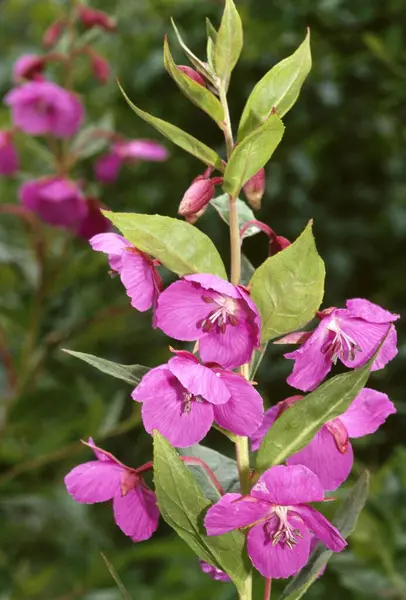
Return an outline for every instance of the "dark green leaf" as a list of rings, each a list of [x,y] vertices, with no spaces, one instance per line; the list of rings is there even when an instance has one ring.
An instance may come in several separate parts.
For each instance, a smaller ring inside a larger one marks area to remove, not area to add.
[[[247,286],[253,275],[255,271],[255,268],[249,260],[243,253],[241,256],[241,283],[243,286]]]
[[[170,51],[167,39],[165,37],[164,46],[164,60],[165,68],[177,84],[181,91],[195,104],[209,115],[212,119],[218,123],[224,122],[224,111],[222,105],[214,94],[205,87],[196,82],[176,66]]]
[[[223,83],[225,89],[227,89],[231,73],[235,66],[239,58],[243,45],[243,32],[241,20],[233,0],[226,0],[225,7],[217,37],[214,52],[214,61],[216,74]]]
[[[356,526],[358,518],[364,506],[368,496],[369,486],[369,474],[366,470],[359,478],[357,482],[337,512],[333,520],[334,525],[339,529],[345,539],[352,533]],[[285,589],[280,600],[299,600],[314,582],[317,578],[319,572],[323,568],[334,553],[323,546],[320,543],[312,554],[308,563],[292,580]]]
[[[202,445],[198,444],[187,448],[179,449],[180,456],[189,456],[199,458],[207,464],[216,477],[225,492],[233,492],[240,491],[239,478],[237,463],[234,459],[227,457],[216,451]],[[218,501],[221,496],[212,481],[201,466],[187,465],[198,482],[206,498],[214,502]]]
[[[262,472],[274,465],[283,463],[288,457],[297,452],[307,445],[326,422],[338,417],[343,414],[364,386],[369,376],[370,367],[375,357],[362,367],[331,378],[301,400],[293,405],[278,418],[265,436],[258,451],[256,462],[257,471]]]
[[[174,125],[151,115],[143,111],[134,105],[119,84],[121,92],[128,104],[137,115],[150,124],[162,134],[174,143],[200,160],[205,164],[216,168],[222,172],[224,169],[221,159],[216,152],[189,134]]]
[[[263,167],[264,167],[269,160],[283,137],[284,129],[284,125],[278,116],[273,113],[265,122],[249,135],[236,145],[232,152],[224,173],[224,178],[223,189],[234,197],[238,195],[244,184]]]
[[[112,577],[117,585],[118,588],[124,600],[131,600],[131,598],[120,579],[118,575],[113,566],[107,558],[102,552],[101,555]]]
[[[269,258],[256,270],[251,281],[251,294],[260,311],[262,322],[262,341],[266,341],[300,328],[310,321],[314,316],[322,301],[324,292],[325,267],[323,261],[317,252],[310,222],[300,236],[289,247]]]
[[[195,68],[205,77],[213,84],[215,84],[217,79],[211,67],[206,63],[202,61],[189,49],[183,40],[177,27],[173,19],[171,17],[171,22],[179,43],[188,58]]]
[[[210,203],[216,210],[225,223],[229,224],[229,194],[224,194],[211,200]],[[255,220],[255,215],[248,205],[242,200],[238,198],[236,201],[238,214],[239,226],[240,230],[248,221]],[[256,226],[252,224],[244,233],[243,238],[252,236],[260,232],[260,229]]]
[[[241,118],[238,135],[238,141],[242,140],[266,120],[274,108],[281,119],[296,102],[305,79],[311,68],[310,37],[309,31],[304,41],[293,54],[276,65],[257,83],[248,99]]]
[[[66,349],[63,349],[63,351],[87,363],[102,372],[118,379],[120,379],[132,385],[138,385],[141,379],[151,368],[139,365],[122,365],[93,355]]]
[[[110,211],[103,211],[104,215],[118,228],[124,237],[140,250],[154,257],[170,270],[181,276],[193,273],[211,273],[226,279],[227,277],[223,263],[219,254],[212,241],[203,233],[195,227],[181,220],[157,215],[148,215],[132,213],[114,213]]]
[[[205,534],[203,522],[204,516],[211,503],[205,498],[200,487],[167,440],[154,430],[154,480],[158,503],[161,514],[164,519],[192,549],[201,559],[214,565],[228,573],[239,591],[244,590],[244,584],[249,576],[249,570],[248,561],[244,551],[245,543],[245,536],[239,531],[229,533],[221,536],[209,537]]]

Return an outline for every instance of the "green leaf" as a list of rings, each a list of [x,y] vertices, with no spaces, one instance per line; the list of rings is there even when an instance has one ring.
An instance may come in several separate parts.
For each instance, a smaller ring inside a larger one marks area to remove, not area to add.
[[[255,271],[255,268],[247,257],[243,254],[241,256],[241,284],[246,287],[249,283]]]
[[[337,512],[333,520],[334,525],[340,530],[345,539],[352,533],[356,526],[358,518],[364,506],[367,499],[369,488],[369,474],[366,470],[359,478],[357,482]],[[334,553],[323,546],[320,543],[312,554],[308,563],[289,583],[281,596],[281,600],[299,600],[305,593],[317,578],[319,572],[323,568]]]
[[[263,167],[264,167],[269,160],[283,137],[284,129],[284,125],[278,116],[273,113],[265,122],[249,135],[236,145],[232,152],[224,173],[224,178],[223,189],[234,197],[238,195],[244,184]]]
[[[80,130],[78,134],[73,140],[71,148],[72,153],[78,158],[84,159],[89,158],[102,151],[110,145],[111,141],[107,135],[100,135],[101,132],[105,133],[112,132],[114,128],[114,122],[112,113],[106,113],[98,122],[90,124]]]
[[[131,598],[123,584],[120,579],[116,571],[113,566],[107,558],[102,552],[101,555],[106,565],[120,592],[124,600],[131,600]]]
[[[66,349],[63,349],[63,351],[87,363],[102,372],[118,379],[120,379],[132,385],[138,385],[141,379],[151,368],[139,365],[124,365],[107,360],[93,355]]]
[[[223,83],[225,89],[227,90],[231,73],[239,58],[243,45],[243,32],[241,19],[233,1],[234,0],[226,0],[225,7],[217,37],[214,52],[214,61],[216,74]]]
[[[159,260],[165,267],[181,276],[193,273],[212,273],[227,280],[227,275],[221,258],[212,241],[203,233],[195,227],[181,220],[158,215],[150,215],[131,213],[116,213],[109,211],[103,211],[103,213],[135,247]]]
[[[224,121],[224,111],[221,104],[214,94],[205,87],[196,82],[177,67],[172,57],[167,39],[165,37],[164,44],[164,64],[166,69],[181,90],[193,103],[204,111],[216,122],[220,123]]]
[[[325,382],[315,390],[293,405],[278,418],[265,436],[258,451],[256,462],[256,468],[259,472],[263,472],[272,466],[283,463],[287,458],[300,450],[309,443],[325,423],[342,415],[364,386],[368,379],[371,366],[375,359],[375,355],[367,364],[362,367],[334,377]]]
[[[311,68],[310,34],[308,30],[305,40],[293,54],[276,65],[257,83],[248,99],[239,124],[238,141],[242,140],[266,120],[274,108],[281,119],[296,102],[305,79]]]
[[[162,134],[174,143],[200,160],[206,165],[214,167],[222,172],[224,169],[221,159],[217,153],[206,145],[174,125],[151,115],[143,111],[134,105],[128,97],[121,86],[118,84],[123,95],[128,104],[137,115],[150,124]]]
[[[206,511],[211,505],[210,501],[205,498],[200,487],[168,441],[155,430],[154,434],[154,482],[160,511],[163,518],[191,548],[201,559],[225,571],[229,575],[240,592],[244,590],[244,583],[249,576],[249,564],[244,550],[245,544],[245,537],[241,532],[237,531],[220,536],[208,537],[205,533],[203,522]]]
[[[262,342],[266,341],[301,328],[313,318],[322,301],[324,292],[325,267],[323,261],[317,252],[312,231],[312,222],[309,223],[302,234],[289,246],[282,251],[266,260],[255,272],[250,283],[251,287],[251,295],[258,307],[262,321]]]
[[[195,68],[214,85],[216,84],[216,80],[217,78],[210,65],[200,60],[187,46],[183,40],[177,27],[173,19],[171,17],[171,23],[180,45],[188,58]]]
[[[179,449],[179,455],[199,458],[205,462],[210,468],[222,486],[225,492],[240,492],[239,477],[237,463],[234,459],[227,457],[216,451],[202,445],[197,444],[190,447]],[[195,478],[198,482],[206,498],[216,503],[220,498],[220,494],[210,478],[202,467],[188,464],[187,466],[192,472]]]
[[[262,361],[265,355],[268,346],[268,342],[264,343],[266,344],[263,344],[261,349],[259,350],[255,350],[250,363],[249,378],[251,380],[253,380]]]
[[[214,72],[214,57],[215,47],[217,39],[217,35],[218,35],[216,30],[212,24],[209,18],[206,18],[207,45],[207,54],[208,62],[210,67]]]
[[[226,224],[229,225],[229,194],[224,194],[211,200],[210,203],[215,209]],[[240,229],[248,222],[256,219],[255,215],[248,205],[242,200],[238,198],[236,201],[238,214],[239,228]],[[252,225],[244,232],[243,239],[255,235],[261,231],[256,225]]]

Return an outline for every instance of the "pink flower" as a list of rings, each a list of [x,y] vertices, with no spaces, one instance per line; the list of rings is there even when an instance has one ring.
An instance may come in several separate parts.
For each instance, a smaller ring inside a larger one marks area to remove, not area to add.
[[[304,466],[275,466],[264,473],[251,491],[249,497],[236,493],[226,493],[220,501],[209,509],[205,518],[205,527],[209,536],[220,535],[236,529],[250,527],[247,537],[247,548],[250,559],[257,570],[266,578],[286,578],[298,572],[308,561],[313,534],[331,550],[337,553],[345,548],[346,542],[339,532],[323,515],[307,504],[311,502],[320,502],[324,500],[324,491],[316,475]]]
[[[43,76],[41,74],[44,68],[45,60],[43,56],[32,54],[26,54],[28,55],[23,55],[16,60],[13,67],[13,79],[16,83],[23,79],[32,80],[43,80]]]
[[[316,474],[325,490],[335,490],[346,480],[351,471],[353,463],[353,451],[349,438],[356,438],[375,433],[386,420],[389,415],[396,413],[396,408],[387,395],[369,388],[364,388],[353,401],[347,411],[339,417],[326,423],[307,446],[287,459],[287,464],[292,465],[304,465]],[[266,411],[262,425],[251,437],[252,451],[258,450],[263,438],[278,417],[293,404],[301,400],[303,396],[294,396],[279,403]]]
[[[102,205],[100,203],[96,198],[87,197],[85,199],[87,206],[87,212],[83,219],[78,226],[77,235],[89,241],[93,237],[98,234],[109,232],[111,229],[111,223],[101,212]]]
[[[20,202],[27,208],[38,215],[44,222],[54,225],[76,230],[80,223],[85,218],[88,209],[83,195],[77,184],[73,181],[55,177],[51,178],[44,178],[27,182],[22,185],[19,191]]]
[[[120,235],[113,233],[101,233],[92,237],[89,241],[93,250],[103,252],[108,255],[108,258],[111,269],[119,274],[122,282],[131,301],[131,305],[139,311],[143,312],[155,306],[157,299],[162,288],[162,280],[156,268],[153,260],[145,254],[133,246],[130,242]]]
[[[98,180],[104,183],[112,183],[116,181],[122,164],[133,164],[140,160],[159,162],[165,161],[168,157],[168,152],[163,146],[151,140],[138,139],[118,142],[112,145],[109,153],[99,158],[95,165],[95,175]]]
[[[87,53],[90,59],[91,67],[93,75],[98,82],[102,84],[106,84],[110,77],[110,71],[111,73],[110,65],[106,59],[99,54],[95,52],[92,48],[87,48]]]
[[[262,420],[263,410],[262,398],[250,383],[243,377],[236,373],[222,369],[217,366],[203,366],[194,355],[185,351],[178,351],[176,356],[170,359],[168,363],[153,369],[147,373],[132,393],[132,399],[143,402],[142,417],[145,428],[150,434],[155,428],[176,447],[187,447],[201,441],[209,431],[214,421],[224,428],[238,435],[249,435],[257,429]]]
[[[227,582],[231,581],[230,577],[222,570],[200,559],[200,567],[203,573],[207,574],[213,579],[217,581]]]
[[[339,358],[346,367],[357,368],[367,363],[376,351],[379,345],[385,337],[389,328],[389,333],[372,367],[373,371],[382,368],[397,355],[396,343],[397,339],[395,327],[391,323],[398,319],[399,315],[390,312],[364,299],[351,299],[346,302],[346,309],[332,309],[321,314],[322,320],[307,341],[297,350],[283,355],[287,358],[295,360],[294,370],[287,380],[290,385],[304,391],[312,391],[321,382]]]
[[[9,91],[4,100],[7,105],[11,107],[13,121],[16,127],[31,135],[44,135],[49,134],[59,137],[69,137],[74,135],[80,127],[84,116],[83,106],[74,94],[49,81],[31,81]]]
[[[234,285],[214,275],[206,274],[187,275],[169,286],[160,296],[156,314],[158,326],[168,335],[178,340],[187,341],[199,340],[199,352],[204,362],[214,362],[226,368],[234,368],[248,362],[254,349],[260,346],[260,317],[257,309],[246,290],[239,286]]]
[[[12,141],[12,136],[11,132],[5,131],[0,131],[0,175],[12,176],[17,172],[19,167],[19,163],[18,156],[16,150]]]
[[[80,4],[77,7],[77,9],[79,18],[81,21],[85,28],[100,27],[106,31],[113,32],[116,28],[116,24],[114,19],[107,13],[103,11],[94,9],[84,5]]]
[[[149,539],[158,527],[159,511],[156,502],[156,496],[146,485],[137,471],[122,464],[111,454],[95,446],[94,441],[90,437],[87,445],[91,448],[96,456],[97,460],[81,464],[70,471],[64,480],[68,493],[79,503],[91,504],[113,500],[113,509],[115,522],[125,535],[137,542]]]

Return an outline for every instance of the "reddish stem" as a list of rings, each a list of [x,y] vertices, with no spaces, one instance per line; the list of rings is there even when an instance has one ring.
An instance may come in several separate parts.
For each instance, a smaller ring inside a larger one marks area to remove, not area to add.
[[[264,600],[270,600],[271,596],[271,592],[272,580],[271,578],[266,578],[265,581]]]
[[[247,222],[243,226],[240,231],[240,238],[241,240],[244,234],[250,227],[255,226],[263,232],[270,237],[275,236],[275,232],[266,224],[260,221],[254,219]]]

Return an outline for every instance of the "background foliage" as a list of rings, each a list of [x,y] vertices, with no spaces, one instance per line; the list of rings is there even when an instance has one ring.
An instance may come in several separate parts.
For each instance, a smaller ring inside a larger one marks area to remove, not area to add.
[[[66,245],[64,234],[48,230],[53,275],[38,328],[38,338],[33,337],[33,295],[39,279],[24,229],[12,216],[2,216],[0,226],[0,326],[12,354],[24,347],[24,387],[6,422],[0,422],[0,600],[117,600],[120,596],[99,554],[103,551],[118,571],[132,597],[147,600],[232,599],[232,586],[214,583],[199,571],[194,555],[163,523],[153,540],[134,546],[115,526],[108,506],[87,507],[75,504],[66,493],[61,479],[74,464],[89,459],[89,452],[76,441],[90,435],[129,464],[138,465],[151,456],[151,440],[139,427],[138,412],[129,399],[130,387],[93,370],[60,350],[64,347],[96,354],[121,363],[159,364],[168,358],[167,339],[158,331],[150,333],[150,319],[130,309],[119,281],[108,278],[105,259],[77,240]],[[267,170],[267,194],[258,218],[269,223],[278,233],[293,240],[313,217],[317,244],[328,270],[325,306],[342,304],[347,297],[366,297],[396,312],[405,313],[404,267],[406,220],[405,128],[406,72],[404,3],[400,0],[372,3],[365,0],[239,0],[238,5],[245,27],[245,45],[241,62],[234,73],[230,91],[231,114],[236,124],[251,87],[272,65],[293,51],[304,38],[306,25],[311,27],[314,65],[298,103],[285,119],[286,133]],[[403,446],[406,404],[403,397],[406,348],[403,339],[404,323],[400,322],[400,350],[398,359],[372,378],[373,386],[386,391],[400,411],[373,438],[357,443],[358,471],[366,464],[372,471],[372,493],[347,552],[332,559],[325,576],[310,590],[309,599],[406,598],[406,451]],[[99,46],[135,103],[151,113],[171,121],[221,151],[221,139],[215,125],[180,95],[162,66],[162,41],[172,15],[197,53],[204,53],[204,16],[218,23],[223,3],[212,0],[138,0],[133,2],[104,0],[94,6],[117,14],[118,34],[100,39]],[[104,189],[103,199],[112,209],[175,215],[181,196],[191,180],[203,170],[198,162],[172,145],[168,163],[146,164],[124,169],[116,186]],[[0,28],[0,94],[9,90],[12,62],[23,52],[36,51],[44,29],[60,14],[64,4],[50,0],[2,0]],[[113,81],[102,89],[93,83],[84,64],[76,70],[90,122],[102,118],[108,109],[118,128],[130,137],[156,137],[155,133],[129,110]],[[270,405],[290,394],[284,381],[289,369],[277,345],[269,351],[257,378]],[[227,230],[211,208],[201,220],[201,226],[227,255]],[[245,241],[248,255],[257,266],[266,256],[266,239],[258,236]],[[0,179],[0,202],[15,202],[17,182]],[[24,147],[26,174],[36,174],[40,158],[34,147]],[[209,443],[228,452],[223,440],[212,433]],[[0,124],[7,124],[8,112],[0,107]],[[186,60],[177,52],[174,59],[184,64]],[[0,368],[0,386],[4,385],[4,374]]]

